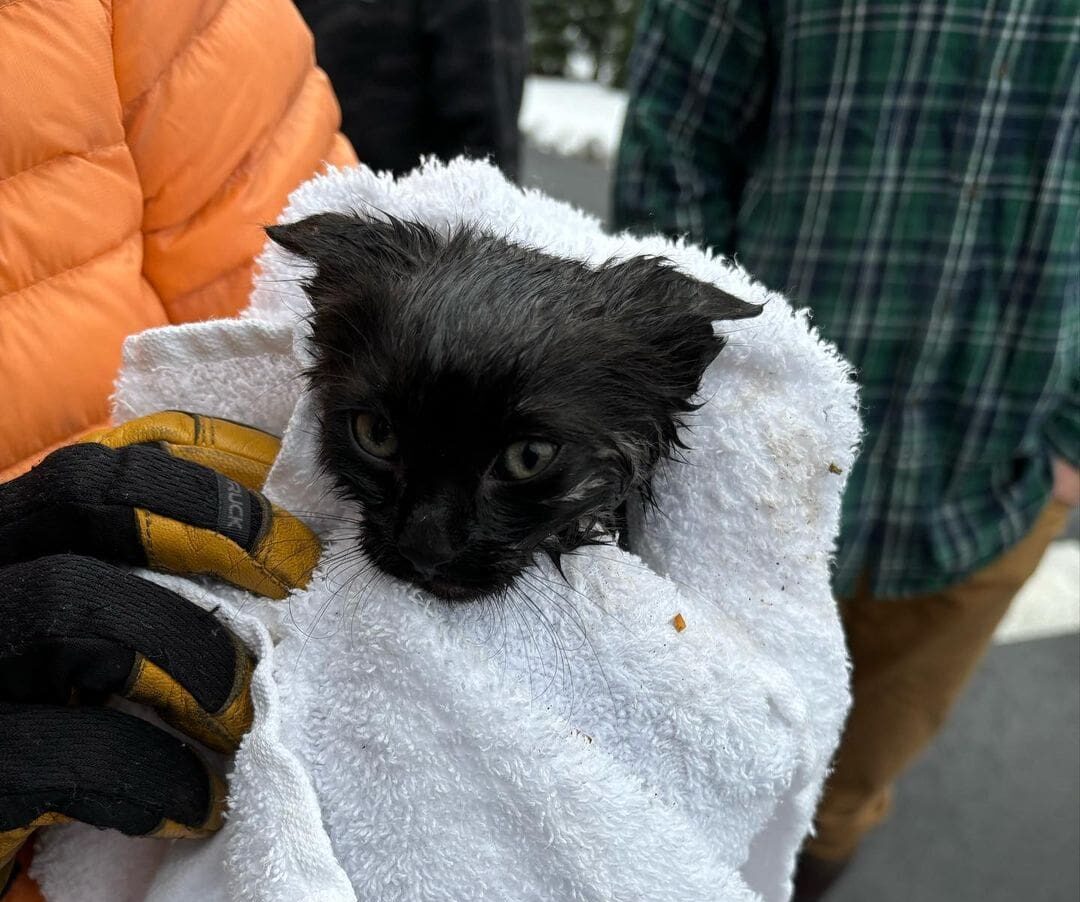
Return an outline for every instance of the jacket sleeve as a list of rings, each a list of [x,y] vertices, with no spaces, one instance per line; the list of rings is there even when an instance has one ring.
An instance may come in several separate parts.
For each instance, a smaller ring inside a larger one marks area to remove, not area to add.
[[[152,0],[119,0],[113,4],[114,59],[126,134],[143,190],[143,274],[164,305],[172,323],[234,314],[247,302],[254,259],[264,241],[261,226],[275,220],[290,192],[327,163],[346,165],[356,161],[348,144],[337,132],[341,114],[326,76],[314,65],[312,39],[290,0],[190,0],[164,5]]]
[[[771,84],[767,25],[760,0],[644,0],[631,57],[629,102],[616,165],[614,188],[614,225],[618,228],[638,228],[685,236],[730,254],[733,250],[736,211],[748,168],[764,135]]]

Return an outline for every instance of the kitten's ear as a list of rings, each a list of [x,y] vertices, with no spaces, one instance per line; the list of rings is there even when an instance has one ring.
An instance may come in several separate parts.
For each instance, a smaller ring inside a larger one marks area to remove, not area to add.
[[[269,238],[281,247],[296,255],[316,262],[329,253],[339,251],[351,229],[357,221],[355,217],[334,213],[322,213],[294,222],[265,227],[265,231]]]
[[[436,234],[426,226],[393,218],[373,219],[338,213],[322,213],[294,222],[267,227],[265,231],[271,240],[292,253],[314,262],[322,275],[327,269],[346,268],[353,272],[368,273],[386,268],[399,271],[415,265],[438,244]]]
[[[756,317],[761,313],[762,305],[747,302],[711,284],[682,273],[663,257],[639,256],[605,267],[606,272],[614,276],[623,286],[623,290],[616,293],[653,309],[663,306],[708,317],[712,322]],[[627,292],[629,285],[634,287]]]
[[[684,274],[663,258],[640,256],[603,268],[610,308],[636,334],[644,347],[650,349],[655,371],[685,399],[696,391],[702,376],[725,344],[722,330],[713,329],[716,322],[754,317],[760,314],[762,307],[742,300],[715,286]]]
[[[694,286],[692,290],[697,296],[705,313],[714,321],[731,320],[756,317],[762,312],[763,306],[745,301],[711,284],[702,282],[687,276],[681,276]]]

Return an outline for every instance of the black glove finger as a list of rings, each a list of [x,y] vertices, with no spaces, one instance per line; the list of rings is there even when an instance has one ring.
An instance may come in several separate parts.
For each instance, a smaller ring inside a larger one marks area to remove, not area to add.
[[[131,445],[115,449],[90,441],[58,449],[27,474],[0,486],[0,566],[53,553],[70,552],[179,574],[211,574],[268,597],[282,598],[294,587],[306,585],[321,550],[317,538],[302,522],[268,503],[264,497],[223,474],[170,453],[160,445]]]
[[[0,486],[0,565],[58,552],[73,552],[177,574],[211,574],[260,595],[279,599],[308,582],[321,551],[318,537],[292,514],[272,506],[265,497],[225,475],[170,453],[161,445],[129,445],[117,448],[89,442],[58,449],[27,473]]]
[[[57,555],[0,567],[0,702],[61,704],[116,693],[156,708],[165,720],[189,736],[219,751],[233,751],[250,724],[252,715],[249,691],[253,662],[249,653],[214,616],[176,593],[115,566],[94,559],[70,555]]]
[[[174,457],[156,445],[136,445],[113,449],[91,442],[59,448],[26,474],[0,486],[0,565],[56,552],[73,552],[144,567],[149,563],[135,515],[136,508],[224,535],[248,551],[253,547],[267,518],[263,498],[208,468]]]
[[[190,837],[207,835],[220,827],[225,795],[224,785],[192,748],[149,723],[112,709],[0,704],[0,869],[36,827],[75,820],[137,836]]]

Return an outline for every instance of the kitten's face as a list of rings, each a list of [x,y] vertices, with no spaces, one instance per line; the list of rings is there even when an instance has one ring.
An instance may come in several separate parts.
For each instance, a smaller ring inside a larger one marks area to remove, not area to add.
[[[324,460],[345,491],[359,502],[364,514],[361,530],[363,548],[381,569],[447,598],[467,598],[494,593],[510,584],[549,537],[577,530],[579,521],[614,509],[626,494],[620,470],[596,435],[578,425],[590,421],[588,406],[547,394],[513,366],[489,361],[482,377],[453,365],[436,365],[402,334],[338,361],[345,368],[319,390]]]
[[[647,492],[654,465],[678,442],[677,428],[705,369],[723,344],[713,333],[712,320],[754,315],[760,309],[679,274],[661,262],[642,258],[595,270],[465,231],[446,238],[417,225],[326,214],[268,230],[275,242],[316,262],[317,274],[306,287],[315,309],[312,337],[316,362],[310,373],[320,412],[322,460],[341,489],[361,507],[360,544],[378,568],[449,600],[494,595],[510,586],[538,553],[557,555],[596,539],[611,527],[615,510],[629,497]]]

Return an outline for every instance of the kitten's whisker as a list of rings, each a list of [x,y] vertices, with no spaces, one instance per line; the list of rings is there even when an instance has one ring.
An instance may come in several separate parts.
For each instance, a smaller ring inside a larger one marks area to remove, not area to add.
[[[328,581],[335,581],[337,577],[343,569],[355,562],[364,563],[363,555],[356,549],[347,549],[337,553],[324,560],[323,572]]]
[[[522,640],[520,648],[524,653],[524,658],[528,671],[528,687],[530,695],[536,695],[533,686],[533,676],[532,661],[528,651],[528,646],[530,642],[536,650],[542,666],[543,655],[527,620],[518,604],[512,603],[509,606],[514,614],[520,627],[519,636]],[[508,602],[517,600],[511,596],[507,596]]]
[[[266,543],[259,547],[260,552],[271,552],[283,546],[293,549],[283,557],[276,557],[274,563],[279,566],[288,564],[298,557],[305,556],[309,551],[307,543],[291,538],[281,538]],[[324,560],[321,554],[319,560]]]
[[[504,589],[496,596],[481,598],[479,602],[483,621],[488,624],[488,630],[485,636],[477,638],[477,644],[484,647],[492,638],[494,634],[495,622],[494,616],[488,617],[489,613],[496,612],[502,624],[502,644],[497,652],[491,652],[488,657],[489,661],[494,659],[496,655],[504,651],[506,646],[505,623],[505,611],[503,606],[506,590]]]
[[[550,638],[555,657],[548,682],[539,695],[534,695],[534,701],[542,699],[555,685],[563,666],[566,662],[565,653],[555,626],[543,612],[536,602],[524,593],[519,586],[512,586],[514,593],[526,607],[538,616],[541,624]],[[573,706],[572,672],[568,667],[567,671],[571,688],[571,710]]]
[[[355,517],[344,517],[337,515],[327,514],[320,511],[306,510],[290,507],[289,512],[296,516],[301,516],[316,520],[321,520],[352,525],[356,525],[356,521]]]
[[[550,602],[558,613],[571,624],[572,630],[579,635],[581,642],[578,646],[568,651],[579,651],[585,646],[587,630],[584,615],[564,596],[556,593],[556,587],[574,588],[563,583],[547,582],[537,582],[537,577],[543,578],[541,574],[531,573],[528,578],[521,580],[527,585],[541,593],[546,600]]]
[[[725,337],[729,335],[752,330],[757,328],[761,325],[755,323],[729,329],[725,328],[718,334],[722,337]],[[720,320],[717,322],[731,322],[731,320]]]
[[[522,586],[515,586],[525,606],[538,617],[541,625],[550,639],[555,658],[553,662],[552,675],[545,693],[558,677],[563,668],[568,663],[567,650],[563,643],[562,638],[554,622],[544,611],[540,604],[523,590]],[[569,667],[567,673],[570,674]]]
[[[304,283],[308,281],[308,277],[278,278],[270,278],[266,276],[260,275],[254,281],[256,285],[273,284],[289,284]]]
[[[578,596],[585,602],[599,611],[602,615],[610,618],[626,632],[630,635],[634,635],[633,631],[612,611],[597,600],[584,593],[565,580],[560,581],[554,580],[534,568],[529,573],[534,578],[538,578],[551,588],[566,588]],[[605,547],[603,546],[591,546],[595,547]]]
[[[294,672],[301,662],[309,641],[313,638],[321,640],[331,637],[345,620],[347,603],[341,609],[338,626],[325,635],[321,636],[314,636],[314,630],[326,609],[331,604],[337,602],[343,593],[347,596],[358,579],[362,577],[371,569],[370,562],[361,560],[356,562],[358,566],[356,572],[352,573],[344,582],[333,590],[318,612],[310,632],[306,632],[298,626],[298,630],[305,636],[304,640],[294,662],[293,668]],[[295,617],[290,606],[290,612],[295,625]],[[375,574],[372,580],[379,575]]]
[[[297,621],[293,604],[289,604],[289,618],[293,625],[304,637],[301,647],[293,663],[293,673],[296,673],[308,644],[312,637],[320,619],[336,598],[336,593],[330,593],[318,610],[310,632],[306,631]],[[333,630],[325,636],[319,638],[328,638],[333,635]]]
[[[369,568],[374,570],[367,582],[360,590],[348,618],[348,641],[350,646],[354,646],[356,642],[356,625],[361,619],[364,607],[373,596],[374,590],[385,574],[375,568]]]
[[[309,632],[298,622],[292,596],[289,597],[288,609],[290,623],[305,637],[300,650],[294,663],[294,670],[298,666],[309,641],[315,637],[315,631],[322,617],[336,599],[340,590],[333,590],[318,610]],[[345,553],[352,549],[342,548],[322,557],[320,564],[327,586],[332,588],[336,578],[336,571],[340,565],[352,564],[355,559]],[[366,566],[366,562],[361,559],[356,562],[362,573]],[[335,629],[323,636],[317,637],[323,639],[333,636]]]
[[[582,626],[582,634],[588,644],[599,672],[604,682],[606,690],[612,705],[612,711],[617,714],[617,707],[614,696],[610,686],[610,681],[607,676],[603,663],[587,630]],[[541,593],[546,595],[546,592],[542,584],[536,586]],[[607,613],[603,607],[594,603],[594,606],[598,608],[602,613]],[[533,571],[530,576],[542,575]]]
[[[501,624],[502,641],[498,649],[493,651],[490,650],[484,662],[490,663],[498,657],[503,657],[506,646],[505,603],[505,589],[497,595],[480,599],[476,602],[480,605],[478,618],[491,625],[486,634],[482,637],[478,635],[475,640],[475,644],[479,647],[485,647],[494,635],[494,617],[488,618],[488,613],[493,612],[497,614]]]

